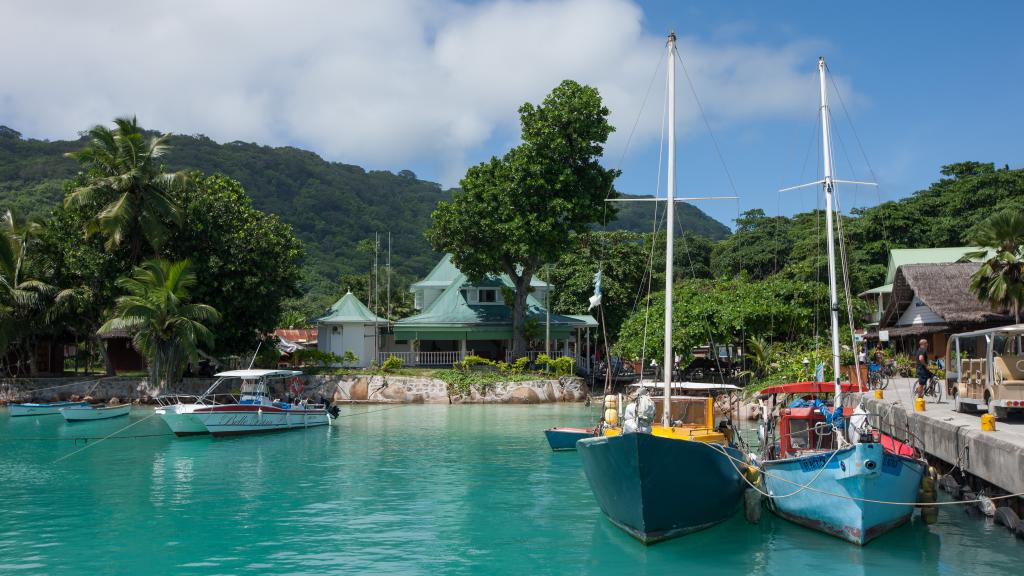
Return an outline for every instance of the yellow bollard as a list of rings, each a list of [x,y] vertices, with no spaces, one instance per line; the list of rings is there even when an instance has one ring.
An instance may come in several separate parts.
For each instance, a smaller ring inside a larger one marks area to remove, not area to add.
[[[981,417],[981,431],[994,432],[996,429],[996,419],[994,415],[990,414],[983,414]]]
[[[924,398],[915,398],[914,408],[916,412],[921,412],[925,411],[925,402]]]
[[[874,390],[874,398],[878,400],[882,400],[884,397],[883,390],[879,389],[875,389],[877,390]]]

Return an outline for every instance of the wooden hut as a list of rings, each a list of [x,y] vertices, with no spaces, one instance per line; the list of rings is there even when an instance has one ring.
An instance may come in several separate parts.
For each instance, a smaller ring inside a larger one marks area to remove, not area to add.
[[[988,303],[980,301],[970,289],[971,277],[982,265],[976,262],[957,262],[952,263],[903,265],[898,268],[893,282],[892,297],[881,318],[879,332],[869,335],[869,339],[877,339],[880,332],[887,331],[889,339],[897,348],[912,353],[921,337],[929,339],[931,354],[940,355],[944,352],[947,340],[951,334],[1011,323],[1013,318],[1004,310],[993,309]]]

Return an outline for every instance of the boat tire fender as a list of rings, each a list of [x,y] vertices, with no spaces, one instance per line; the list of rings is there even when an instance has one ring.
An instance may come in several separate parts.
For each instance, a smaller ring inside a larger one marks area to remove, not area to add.
[[[1018,528],[1020,525],[1020,519],[1012,508],[1003,506],[996,509],[995,516],[995,522],[1008,528],[1012,532],[1017,532]]]

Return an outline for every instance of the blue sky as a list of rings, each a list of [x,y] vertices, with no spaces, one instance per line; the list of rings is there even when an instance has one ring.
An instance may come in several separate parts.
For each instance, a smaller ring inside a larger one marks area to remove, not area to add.
[[[202,133],[222,142],[239,140],[307,148],[330,160],[395,171],[408,168],[424,178],[455,186],[467,167],[515,146],[518,135],[517,107],[524,101],[537,102],[564,77],[598,86],[619,129],[609,144],[605,164],[617,167],[669,29],[680,34],[680,47],[741,198],[739,210],[760,207],[770,214],[790,214],[815,207],[814,191],[778,195],[778,187],[813,179],[818,170],[817,149],[803,162],[816,137],[816,57],[826,57],[881,186],[879,190],[851,188],[841,191],[845,208],[905,196],[937,179],[941,165],[970,159],[1019,166],[1023,47],[1018,30],[1024,11],[1019,2],[830,2],[566,0],[381,0],[374,2],[311,0],[291,4],[269,0],[177,0],[0,3],[0,20],[8,24],[0,40],[0,69],[0,121],[33,138],[66,139],[96,123],[135,113],[145,126],[178,133]],[[679,194],[718,195],[732,192],[688,89],[680,82]],[[656,82],[622,166],[619,190],[646,195],[656,191],[662,83]],[[837,174],[848,179],[870,177],[845,117],[834,96]],[[739,209],[732,201],[702,204],[701,208],[729,225]]]
[[[858,97],[848,104],[854,125],[880,183],[878,191],[867,188],[845,188],[844,207],[876,203],[905,196],[938,179],[941,165],[967,160],[988,161],[1020,167],[1024,121],[1019,105],[1024,84],[1024,46],[1018,32],[1024,11],[1020,2],[957,3],[953,2],[698,2],[681,9],[678,2],[644,2],[645,26],[656,32],[670,27],[711,41],[731,33],[758,43],[779,45],[796,38],[818,44],[832,71],[848,80]],[[814,179],[800,173],[816,120],[813,108],[802,119],[766,120],[715,131],[742,198],[741,208],[762,207],[768,214],[787,214],[815,207],[816,197],[813,191],[777,194],[778,185]],[[702,127],[697,125],[698,135],[688,140],[680,152],[684,190],[713,193],[730,189]],[[869,177],[851,129],[833,95],[832,101],[837,133],[849,151],[855,178]],[[652,185],[639,173],[650,159],[648,150],[629,161],[619,186],[632,192]],[[737,207],[707,204],[705,210],[724,222],[734,216]],[[837,141],[835,153],[838,175],[849,179],[851,170]],[[806,68],[813,71],[818,53],[807,53]],[[818,87],[810,82],[805,88],[815,93]]]

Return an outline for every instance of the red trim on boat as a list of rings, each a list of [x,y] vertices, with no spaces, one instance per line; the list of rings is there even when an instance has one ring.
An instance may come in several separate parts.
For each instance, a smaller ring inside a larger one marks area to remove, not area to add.
[[[823,394],[834,393],[835,389],[835,384],[831,382],[825,382],[803,381],[773,386],[763,389],[758,393],[764,395],[785,393],[800,394]],[[841,384],[841,391],[845,393],[855,392],[859,391],[857,385],[848,382]]]

